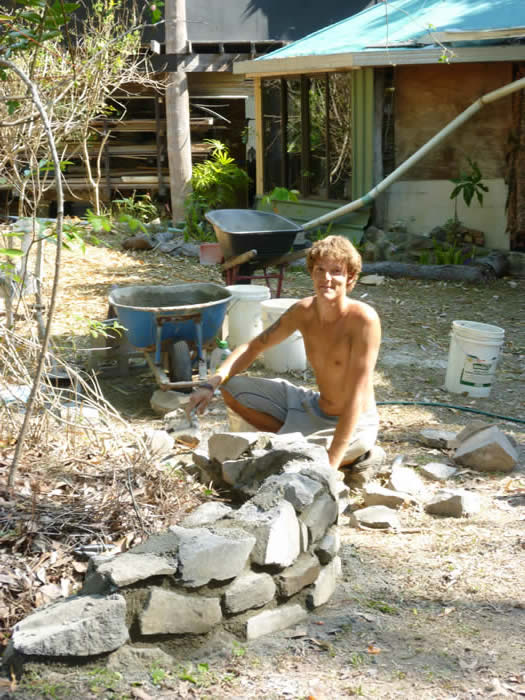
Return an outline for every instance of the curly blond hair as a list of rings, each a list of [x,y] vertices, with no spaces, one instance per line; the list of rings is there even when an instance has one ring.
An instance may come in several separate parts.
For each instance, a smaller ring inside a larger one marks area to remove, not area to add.
[[[315,242],[308,252],[307,257],[307,268],[311,275],[314,266],[319,259],[324,258],[331,258],[345,265],[347,274],[350,281],[349,288],[350,290],[354,287],[362,268],[362,261],[361,256],[352,243],[347,238],[337,235],[331,235]]]

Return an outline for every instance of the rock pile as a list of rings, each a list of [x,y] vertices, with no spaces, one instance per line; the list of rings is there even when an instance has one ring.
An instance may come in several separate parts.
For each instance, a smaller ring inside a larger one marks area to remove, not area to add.
[[[427,514],[451,517],[467,517],[480,511],[481,503],[477,493],[463,489],[446,486],[446,482],[459,473],[457,464],[479,472],[507,472],[513,469],[518,460],[518,451],[512,440],[496,426],[479,421],[474,421],[457,434],[449,431],[430,429],[421,431],[420,440],[429,447],[449,451],[452,463],[431,462],[416,469],[402,465],[402,460],[396,459],[390,468],[385,468],[375,475],[374,479],[363,484],[363,507],[351,512],[349,524],[355,527],[399,530],[402,526],[397,510],[408,505],[420,506]],[[421,478],[420,473],[431,482],[439,482],[445,485],[435,491]]]
[[[92,558],[81,593],[39,609],[16,625],[3,663],[26,657],[82,657],[112,652],[128,642],[146,642],[160,635],[202,635],[221,625],[228,631],[250,640],[297,623],[307,617],[308,611],[326,602],[334,591],[341,566],[338,554],[340,542],[336,526],[340,512],[346,507],[347,489],[329,465],[325,448],[310,444],[299,434],[280,436],[261,433],[217,434],[209,440],[209,453],[195,455],[200,468],[222,476],[223,482],[229,484],[241,504],[206,503],[188,515],[181,523],[119,555],[102,555]]]

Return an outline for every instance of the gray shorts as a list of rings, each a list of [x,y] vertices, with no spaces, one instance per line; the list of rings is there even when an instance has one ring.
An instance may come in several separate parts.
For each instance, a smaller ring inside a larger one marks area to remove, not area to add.
[[[224,386],[225,390],[244,406],[272,416],[283,423],[279,434],[298,432],[308,437],[311,442],[324,445],[327,449],[330,445],[338,422],[339,417],[326,415],[319,407],[319,392],[299,387],[283,379],[270,379],[239,375],[230,379]],[[379,427],[379,417],[377,411],[372,411],[361,414],[344,456],[343,463],[352,461],[372,448],[376,441]]]

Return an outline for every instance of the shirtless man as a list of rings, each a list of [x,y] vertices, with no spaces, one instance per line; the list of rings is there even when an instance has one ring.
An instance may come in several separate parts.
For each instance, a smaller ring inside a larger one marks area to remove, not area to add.
[[[374,396],[373,375],[379,349],[381,332],[379,319],[374,309],[362,302],[350,299],[347,295],[354,287],[361,269],[361,256],[345,237],[329,236],[313,244],[308,253],[307,266],[313,281],[314,295],[300,300],[288,310],[272,325],[251,341],[236,348],[204,386],[196,390],[191,397],[190,406],[202,414],[219,386],[226,405],[258,430],[283,433],[302,432],[310,441],[326,445],[331,466],[335,468],[350,464],[372,448],[376,440],[379,422]],[[246,370],[261,353],[284,340],[297,330],[302,334],[308,359],[315,375],[319,392],[307,390],[280,379],[268,379],[237,375]]]

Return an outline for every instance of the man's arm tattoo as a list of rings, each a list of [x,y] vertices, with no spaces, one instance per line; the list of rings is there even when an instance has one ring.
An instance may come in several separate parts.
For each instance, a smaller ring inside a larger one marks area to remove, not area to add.
[[[278,328],[281,322],[281,318],[278,318],[275,322],[261,333],[259,337],[260,341],[265,345],[268,341],[270,334]]]

